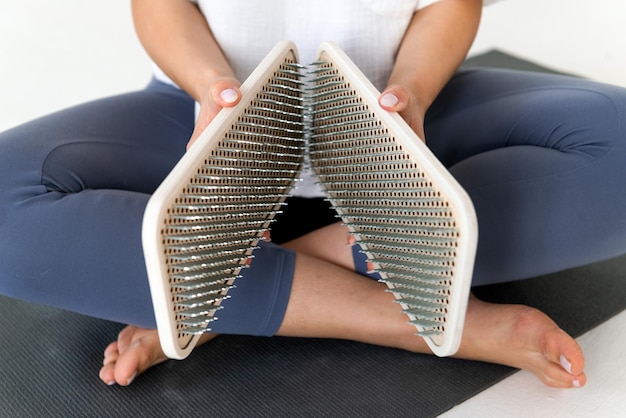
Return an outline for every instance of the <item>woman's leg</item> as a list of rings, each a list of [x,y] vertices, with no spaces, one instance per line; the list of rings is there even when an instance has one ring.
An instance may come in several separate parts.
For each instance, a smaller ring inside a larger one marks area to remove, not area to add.
[[[348,338],[377,344],[394,346],[420,352],[427,350],[422,340],[413,336],[413,328],[406,325],[406,319],[397,306],[390,302],[390,295],[384,291],[383,285],[369,280],[341,266],[343,262],[329,263],[303,253],[297,257],[293,287],[285,317],[278,331],[279,335],[311,336]],[[584,375],[578,375],[582,370],[582,355],[576,355],[576,343],[557,329],[547,318],[542,318],[542,327],[536,326],[540,321],[534,320],[534,325],[525,332],[520,332],[520,317],[531,317],[526,311],[514,310],[507,316],[509,320],[502,323],[503,313],[473,302],[470,307],[466,329],[466,336],[459,355],[466,358],[477,358],[531,369],[551,384],[568,386],[577,381],[584,384]],[[114,348],[107,349],[110,358],[100,374],[104,381],[114,378],[121,383],[126,383],[133,372],[140,371],[156,361],[162,361],[154,331],[135,332],[131,327],[130,332],[122,333],[131,336],[122,338],[127,344],[122,348],[118,342]],[[77,176],[69,175],[58,179],[48,175],[43,181],[28,181],[30,187],[46,185],[45,193],[41,191],[25,198],[18,193],[6,193],[5,200],[18,205],[48,193],[60,193],[58,200],[67,198],[66,194],[76,194],[71,187],[55,188],[66,183],[72,185]],[[492,344],[496,341],[507,341],[503,336],[511,337],[516,336],[518,350],[511,350],[510,344],[494,352]],[[566,373],[558,364],[561,354],[570,359],[573,374]],[[489,335],[478,336],[488,318],[493,322]],[[123,290],[118,293],[130,293],[123,283],[114,280],[103,287],[120,286]],[[91,186],[78,176],[79,192],[91,190]],[[26,225],[24,218],[19,216],[11,205],[7,205],[11,215]],[[8,280],[5,289],[23,289],[20,285],[15,286],[15,281]],[[73,301],[60,300],[53,303],[67,308]],[[94,286],[90,284],[78,286],[79,290],[89,291]],[[102,305],[103,316],[108,318],[110,307]],[[30,171],[20,166],[20,170],[7,170],[11,174]],[[101,295],[92,291],[85,298],[91,300]],[[143,271],[142,280],[137,281],[139,287],[147,287]],[[32,215],[42,215],[26,204]],[[54,228],[44,228],[49,225],[45,223],[40,226],[45,230],[56,232]],[[24,184],[18,182],[18,187],[12,187],[12,191],[19,190]],[[139,305],[134,299],[123,304]],[[147,299],[145,293],[138,292],[140,298]],[[135,312],[125,312],[126,317],[132,317]],[[32,301],[31,294],[28,286],[26,295]],[[92,244],[93,236],[88,236],[86,241]],[[111,227],[117,222],[109,222],[106,226]],[[74,209],[73,215],[80,216],[79,212]],[[75,291],[76,287],[69,287],[67,291]],[[74,222],[65,227],[75,228]],[[127,241],[113,241],[107,237],[109,243]],[[151,315],[145,321],[152,323]],[[57,235],[53,235],[49,240],[54,241]],[[318,314],[316,322],[310,320]],[[126,279],[136,280],[137,275]],[[128,176],[123,176],[125,181],[129,181]],[[92,205],[91,209],[97,209],[97,205]],[[26,244],[21,240],[23,250]],[[76,277],[73,271],[69,277]],[[66,160],[61,159],[65,168]],[[295,243],[292,248],[299,250]],[[92,254],[93,247],[86,255]],[[15,145],[15,140],[7,142]],[[110,262],[118,261],[111,257]],[[115,298],[109,300],[116,304]],[[509,352],[508,357],[501,354]],[[146,359],[150,361],[138,364]],[[49,148],[45,150],[52,155]],[[552,345],[548,350],[546,344]],[[114,216],[122,215],[121,211]]]
[[[0,140],[0,293],[25,300],[53,306],[108,320],[150,328],[156,328],[141,242],[142,219],[148,198],[182,156],[193,128],[193,100],[180,90],[154,81],[146,90],[85,104],[37,120],[3,133]],[[214,328],[216,332],[258,335],[274,335],[280,325],[289,295],[294,266],[294,254],[272,244],[261,243],[250,268],[244,270],[236,288],[231,290]]]
[[[292,289],[286,311],[277,335],[287,336],[348,339],[373,344],[398,348],[421,353],[431,353],[423,339],[416,336],[414,327],[407,324],[407,319],[385,285],[353,272],[352,251],[347,243],[348,231],[339,224],[335,224],[288,243],[287,247],[297,252]],[[487,304],[472,297],[469,304],[462,343],[456,357],[499,363],[532,371],[547,385],[558,387],[582,386],[586,382],[582,352],[576,342],[541,312],[524,306]],[[129,327],[121,332],[117,340],[105,350],[104,364],[99,377],[106,383],[129,384],[135,375],[166,359],[160,347],[156,331]],[[215,334],[203,334],[203,343],[213,338]]]
[[[474,285],[526,278],[609,258],[626,252],[626,193],[624,182],[626,153],[626,89],[566,77],[506,71],[479,70],[460,73],[446,88],[427,116],[426,129],[428,144],[468,191],[476,207],[480,226],[480,240],[474,277]],[[322,323],[334,325],[324,335],[399,347],[420,352],[427,351],[420,339],[411,338],[400,316],[386,304],[377,283],[366,284],[351,272],[351,252],[346,245],[348,237],[344,229],[336,225],[287,244],[290,248],[301,252],[290,303],[280,333],[312,335],[322,329]],[[469,305],[463,342],[457,356],[500,363],[531,370],[548,384],[558,386],[584,385],[584,360],[579,345],[544,314],[528,307],[487,304],[472,298]],[[330,262],[332,266],[307,269],[305,260],[310,256]],[[316,316],[319,322],[303,322],[322,306],[328,311],[330,317]],[[310,284],[299,278],[298,273],[317,284],[316,289],[301,290]],[[333,278],[341,275],[336,267],[346,270],[341,282],[331,284]],[[323,296],[316,302],[310,297],[311,293]]]
[[[179,90],[157,83],[152,84],[145,90],[88,103],[38,119],[0,134],[0,293],[37,303],[41,303],[116,321],[149,326],[154,323],[140,239],[141,223],[145,205],[150,195],[182,155],[193,127],[193,100]]]
[[[427,138],[430,145],[470,193],[477,208],[482,233],[476,273],[476,283],[489,283],[522,278],[609,257],[624,251],[622,235],[609,232],[624,225],[618,216],[623,209],[623,197],[617,202],[607,198],[621,190],[619,162],[623,153],[621,119],[624,113],[624,95],[621,89],[558,77],[494,71],[479,71],[461,74],[452,81],[427,117]],[[293,289],[279,335],[337,337],[425,352],[427,348],[421,339],[417,338],[383,286],[353,272],[346,231],[335,225],[286,244],[298,253]],[[464,335],[458,357],[495,362],[531,370],[547,384],[562,387],[585,385],[584,358],[577,343],[541,312],[523,306],[493,305],[470,299]],[[144,330],[131,330],[119,337],[123,348],[115,344],[101,373],[103,380],[114,377],[123,384],[133,371],[142,371],[147,365],[138,354],[153,353],[149,358],[163,360],[158,344],[144,350]],[[539,246],[541,254],[537,254],[526,246]],[[586,201],[590,193],[594,198],[589,206]],[[587,224],[571,226],[583,220],[593,223]],[[506,262],[496,263],[504,255]],[[591,249],[587,239],[594,239]]]
[[[626,252],[626,162],[626,89],[573,78],[543,74],[481,69],[461,72],[446,87],[426,116],[426,142],[469,193],[477,211],[480,232],[473,284],[477,285],[523,279],[610,258]]]

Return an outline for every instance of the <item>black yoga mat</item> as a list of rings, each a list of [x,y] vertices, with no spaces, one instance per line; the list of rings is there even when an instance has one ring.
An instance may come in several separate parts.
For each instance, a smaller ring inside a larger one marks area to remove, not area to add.
[[[431,417],[442,413],[514,372],[512,368],[484,363],[413,354],[404,351],[339,340],[223,336],[197,349],[185,361],[169,361],[148,371],[127,388],[105,386],[97,376],[105,346],[115,338],[122,325],[0,297],[0,417],[195,417],[212,416],[239,417]],[[480,298],[495,302],[528,304],[543,310],[569,333],[578,336],[626,308],[626,256],[593,265],[519,282],[478,288],[474,291]],[[545,69],[495,51],[468,61],[472,65],[486,65],[544,71]]]
[[[431,417],[440,414],[511,374],[514,369],[491,364],[421,355],[347,341],[223,336],[197,349],[185,361],[169,361],[148,371],[127,388],[105,386],[97,377],[103,348],[115,337],[121,325],[0,297],[0,417],[114,417],[135,416],[158,417],[219,416],[248,417],[300,417],[323,416],[352,417]],[[476,290],[478,296],[487,300],[536,306],[546,312],[569,333],[579,335],[626,308],[626,287],[622,284],[626,271],[626,256],[601,263],[526,281],[480,288]]]

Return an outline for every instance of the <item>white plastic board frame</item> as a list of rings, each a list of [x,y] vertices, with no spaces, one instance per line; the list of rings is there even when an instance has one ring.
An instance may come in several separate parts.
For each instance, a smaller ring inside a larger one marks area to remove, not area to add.
[[[156,320],[162,348],[168,357],[178,359],[188,356],[202,333],[217,318],[216,313],[242,268],[246,267],[254,247],[264,233],[299,176],[304,156],[304,143],[301,124],[300,76],[297,69],[297,51],[291,42],[283,42],[276,46],[241,87],[242,98],[236,107],[223,109],[215,118],[154,193],[145,209],[142,238]]]
[[[310,156],[312,167],[320,179],[320,184],[344,222],[364,250],[374,270],[379,273],[433,352],[440,356],[453,355],[460,344],[469,295],[478,234],[476,217],[472,203],[466,192],[398,114],[385,111],[378,104],[379,93],[341,49],[333,43],[323,43],[318,50],[319,60],[313,71],[316,85],[311,91],[310,99],[313,127],[310,142]]]
[[[294,43],[283,42],[277,45],[241,87],[243,97],[236,107],[222,110],[152,196],[145,212],[142,239],[161,344],[167,357],[181,359],[189,355],[201,335],[216,318],[222,301],[247,263],[257,242],[263,235],[299,174],[304,157],[305,140],[309,142],[311,164],[331,202],[403,309],[435,354],[442,356],[454,354],[460,343],[469,294],[478,230],[473,206],[467,194],[399,115],[385,111],[378,104],[379,93],[336,44],[324,43],[319,48],[319,61],[304,69],[297,64],[297,52]],[[230,234],[235,237],[232,245],[214,248],[212,243]],[[202,205],[212,199],[223,201],[236,200],[239,205]],[[220,167],[214,167],[213,158],[226,162]],[[184,243],[185,250],[179,250],[178,240]],[[236,216],[228,217],[230,209]]]

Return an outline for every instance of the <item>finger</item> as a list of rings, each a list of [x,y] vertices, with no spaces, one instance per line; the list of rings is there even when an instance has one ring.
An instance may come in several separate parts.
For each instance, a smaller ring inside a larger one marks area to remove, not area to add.
[[[232,106],[236,104],[240,99],[240,94],[238,89],[228,88],[221,91],[219,95],[220,98],[224,107],[228,106]]]
[[[192,135],[185,149],[189,150],[190,148],[222,108],[234,107],[238,104],[242,96],[237,80],[228,78],[219,79],[213,83],[210,89],[209,99],[201,103],[201,110]]]
[[[213,102],[219,107],[233,107],[241,100],[241,92],[238,84],[232,79],[219,79],[211,86],[211,94]]]
[[[396,112],[400,112],[407,108],[409,104],[410,99],[409,94],[405,89],[399,86],[389,86],[379,97],[378,101],[380,106],[384,109],[388,111]]]

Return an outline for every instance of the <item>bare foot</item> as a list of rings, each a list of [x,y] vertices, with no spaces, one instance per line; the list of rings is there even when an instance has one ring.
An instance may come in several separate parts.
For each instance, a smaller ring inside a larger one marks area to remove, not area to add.
[[[307,277],[317,274],[314,281],[299,281],[296,274],[292,296],[320,294],[321,298],[310,311],[298,314],[310,324],[313,317],[319,317],[321,312],[328,312],[331,316],[322,322],[333,322],[338,328],[332,336],[340,338],[344,337],[368,343],[395,347],[423,353],[430,352],[424,341],[414,336],[415,329],[407,323],[406,316],[400,312],[399,305],[387,302],[394,297],[384,291],[385,286],[367,279],[359,279],[335,269],[328,269],[319,259],[350,270],[354,269],[350,245],[354,244],[354,239],[342,224],[333,224],[286,244],[286,246],[315,258]],[[468,306],[462,343],[456,357],[477,360],[506,365],[531,371],[549,387],[582,387],[586,382],[583,353],[576,341],[562,330],[545,314],[528,306],[514,305],[490,304],[471,297]],[[301,323],[295,322],[294,327],[285,334],[291,335],[303,327]],[[298,287],[315,282],[315,288],[305,288],[298,292]],[[298,300],[294,307],[303,307],[310,300]],[[299,263],[305,269],[307,260],[300,253]],[[323,281],[328,281],[329,292],[323,293]],[[332,299],[337,292],[343,295],[340,299]],[[316,336],[314,331],[305,336]],[[285,324],[292,318],[286,317]],[[332,277],[339,279],[332,283]],[[348,295],[354,295],[351,301]]]
[[[584,355],[578,343],[570,336],[558,327],[548,316],[536,309],[521,305],[503,305],[487,303],[472,297],[469,302],[463,340],[456,357],[478,360],[511,366],[533,372],[546,386],[563,388],[584,386],[587,380],[584,371]]]
[[[124,386],[129,385],[135,377],[151,367],[168,360],[161,349],[158,335],[156,330],[139,328],[134,326],[127,326],[119,333],[117,341],[112,342],[105,350],[103,364],[99,374],[101,380],[109,385],[118,384]],[[199,345],[215,337],[215,334],[205,333],[199,341]]]
[[[291,294],[283,322],[277,335],[322,338],[341,338],[424,353],[431,352],[424,340],[414,335],[415,328],[407,323],[407,318],[398,304],[392,302],[394,298],[385,285],[354,273],[348,266],[352,259],[350,247],[345,245],[346,236],[335,228],[328,231],[336,233],[337,246],[317,246],[303,240],[293,242],[291,246],[296,250],[306,249],[316,253],[312,256],[302,252],[298,253]],[[559,328],[548,316],[535,309],[520,305],[507,305],[486,303],[472,297],[469,301],[462,342],[456,357],[501,364],[530,371],[550,387],[579,387],[586,383],[583,353],[576,341]],[[104,363],[99,377],[106,383],[128,385],[135,376],[166,359],[161,349],[156,331],[129,326],[120,332],[118,339],[105,349]],[[204,334],[200,342],[205,342],[213,338],[213,334]]]
[[[463,339],[459,352],[454,357],[501,364],[530,371],[548,386],[565,388],[585,386],[586,381],[583,353],[577,343],[544,314],[536,309],[520,305],[500,305],[483,302],[475,298],[470,298]],[[160,347],[157,331],[129,326],[121,331],[117,340],[109,345],[104,352],[104,362],[99,374],[102,381],[108,384],[129,385],[135,377],[151,367],[167,360]],[[391,339],[393,343],[387,343],[387,337],[375,336],[376,343],[383,345],[394,346],[416,352],[427,352],[428,349],[422,339],[413,335],[414,329],[402,318],[402,325],[397,329],[402,329],[403,337]],[[200,340],[200,344],[211,340],[216,335],[206,333]],[[369,336],[365,342],[372,342]]]

